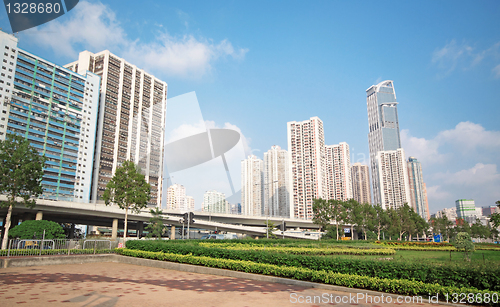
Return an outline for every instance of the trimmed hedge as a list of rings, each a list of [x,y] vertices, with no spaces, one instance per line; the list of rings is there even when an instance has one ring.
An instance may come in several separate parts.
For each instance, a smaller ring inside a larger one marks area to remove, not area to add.
[[[221,248],[211,248],[189,244],[172,244],[168,241],[162,242],[133,240],[135,241],[127,241],[126,246],[129,249],[185,255],[190,254],[194,256],[206,256],[211,258],[249,261],[276,265],[310,269],[317,271],[323,270],[328,272],[332,272],[395,280],[400,279],[412,280],[432,284],[437,283],[443,286],[472,287],[482,290],[488,290],[500,291],[500,267],[482,267],[450,265],[438,265],[420,262],[379,261],[366,259],[350,259],[335,257],[296,255],[264,251],[246,250],[232,250]]]
[[[429,284],[418,281],[406,280],[400,280],[345,274],[298,267],[289,267],[249,261],[225,259],[219,259],[205,256],[183,255],[169,253],[144,251],[125,249],[119,249],[117,253],[126,256],[138,257],[157,260],[178,262],[237,271],[267,275],[328,284],[404,295],[422,295],[426,298],[430,292],[433,296],[438,293],[442,296],[445,294],[462,293],[484,294],[489,293],[491,297],[493,292],[473,288],[444,286],[437,284]]]
[[[249,250],[264,251],[285,253],[301,255],[395,255],[395,250],[386,248],[365,249],[347,248],[342,247],[324,248],[298,247],[286,247],[264,246],[240,244],[220,243],[205,243],[203,242],[198,244],[201,246],[211,248],[220,248],[232,250]]]

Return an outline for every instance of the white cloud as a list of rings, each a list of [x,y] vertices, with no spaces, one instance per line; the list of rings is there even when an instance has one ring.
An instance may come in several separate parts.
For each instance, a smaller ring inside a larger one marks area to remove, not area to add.
[[[479,50],[465,42],[457,43],[456,40],[452,40],[443,47],[434,51],[432,55],[432,63],[436,65],[441,71],[438,75],[438,77],[445,77],[458,68],[465,70],[467,70],[477,66],[487,59],[491,59],[494,61],[498,60],[498,56],[500,52],[500,42],[497,42],[487,49]]]
[[[500,131],[487,130],[479,124],[468,122],[460,122],[452,129],[441,131],[434,138],[428,139],[415,137],[411,135],[409,130],[401,130],[401,136],[402,144],[407,156],[415,156],[422,164],[424,180],[427,184],[427,189],[430,211],[435,212],[443,208],[453,207],[455,199],[466,198],[474,199],[477,206],[483,206],[490,205],[500,198],[500,174],[497,166],[500,162],[498,154],[500,150]]]
[[[446,130],[439,133],[435,140],[439,143],[448,143],[454,145],[461,150],[468,152],[489,151],[500,151],[500,131],[487,131],[481,125],[470,122],[462,122],[457,124],[455,128],[450,130]]]
[[[447,191],[443,191],[441,186],[440,185],[436,185],[434,186],[428,186],[426,189],[428,196],[429,199],[434,201],[428,201],[431,203],[431,204],[436,202],[435,201],[443,201],[453,196]]]
[[[443,172],[437,173],[431,176],[434,182],[439,182],[439,186],[433,186],[427,189],[430,207],[433,203],[434,212],[445,207],[452,207],[455,200],[463,198],[474,199],[477,207],[493,205],[496,200],[500,199],[500,173],[498,172],[496,164],[488,164],[478,163],[471,168],[465,169],[455,172]],[[436,205],[441,205],[436,209]]]
[[[178,37],[170,35],[164,30],[162,25],[157,26],[162,32],[156,36],[154,41],[144,42],[128,38],[123,27],[119,23],[113,10],[100,2],[92,3],[85,1],[81,1],[63,21],[55,20],[36,28],[25,31],[23,35],[30,41],[44,48],[52,49],[55,54],[69,56],[76,59],[78,52],[87,49],[96,52],[107,49],[126,59],[132,63],[151,72],[160,72],[166,75],[172,75],[193,78],[198,78],[210,72],[215,61],[224,57],[229,57],[239,60],[243,59],[248,50],[244,48],[236,48],[227,40],[216,42],[210,39],[188,35]]]
[[[409,130],[403,129],[400,134],[401,138],[402,146],[404,148],[406,156],[415,156],[418,160],[427,162],[428,163],[440,163],[445,159],[445,155],[438,153],[439,142],[435,140],[427,140],[424,138],[418,138],[410,135]]]
[[[456,172],[452,173],[448,172],[444,173],[436,173],[433,177],[440,180],[445,184],[450,185],[469,187],[483,187],[500,180],[500,175],[497,171],[497,165],[493,164],[489,164],[477,163],[474,167]]]
[[[413,156],[422,161],[428,164],[437,164],[456,159],[456,155],[466,155],[475,159],[491,159],[492,156],[496,156],[500,149],[500,131],[493,131],[486,130],[482,125],[469,122],[460,122],[455,128],[439,132],[437,136],[432,139],[419,138],[411,135],[408,129],[401,130],[401,142],[407,156]],[[449,145],[455,150],[449,150]]]
[[[494,74],[495,78],[500,78],[500,64],[498,65],[492,69],[492,71]]]
[[[243,49],[235,50],[231,43],[226,40],[224,40],[217,44],[205,39],[199,40],[190,35],[180,38],[176,38],[166,34],[162,34],[157,37],[157,41],[146,44],[138,42],[129,43],[123,53],[123,57],[129,59],[134,59],[135,64],[148,70],[162,71],[166,74],[187,77],[199,77],[204,75],[211,70],[213,62],[221,57],[229,56],[235,59],[243,59],[248,49]]]
[[[112,49],[123,44],[127,40],[125,32],[117,20],[114,12],[108,7],[101,3],[92,3],[85,1],[80,1],[78,5],[68,14],[71,16],[63,21],[54,20],[44,25],[22,32],[29,40],[45,48],[50,48],[57,54],[70,56],[76,58],[81,47],[88,48],[95,51],[103,49]]]

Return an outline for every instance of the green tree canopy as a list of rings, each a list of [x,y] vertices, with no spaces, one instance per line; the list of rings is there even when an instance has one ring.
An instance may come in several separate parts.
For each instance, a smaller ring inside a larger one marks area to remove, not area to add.
[[[33,208],[36,204],[34,199],[43,193],[43,189],[41,185],[43,174],[43,169],[46,159],[44,156],[40,155],[36,148],[30,145],[29,141],[21,136],[12,134],[7,134],[5,140],[0,140],[0,194],[7,195],[7,202],[0,202],[0,206],[8,208],[2,245],[2,250],[7,248],[8,235],[11,222],[12,209],[17,203],[18,198],[22,199],[21,203],[28,207]]]
[[[329,224],[331,219],[331,207],[327,200],[321,199],[314,199],[313,202],[313,220],[312,218],[313,223],[319,226],[320,226],[320,231],[324,231]]]
[[[139,168],[131,161],[125,161],[122,165],[117,168],[113,177],[107,184],[103,197],[106,205],[115,204],[125,210],[124,233],[124,241],[126,241],[128,215],[128,211],[137,212],[146,207],[148,202],[150,199],[150,185],[145,181],[145,177],[140,172]]]
[[[37,238],[41,238],[45,230],[45,239],[61,239],[65,238],[64,230],[62,226],[57,223],[52,221],[42,220],[28,220],[12,228],[9,233],[9,237],[13,238],[26,239],[33,239],[35,235]]]
[[[377,240],[380,240],[380,237],[381,231],[388,229],[390,224],[390,218],[388,212],[385,210],[383,208],[380,204],[378,204],[373,207],[374,209],[374,228],[377,232]]]

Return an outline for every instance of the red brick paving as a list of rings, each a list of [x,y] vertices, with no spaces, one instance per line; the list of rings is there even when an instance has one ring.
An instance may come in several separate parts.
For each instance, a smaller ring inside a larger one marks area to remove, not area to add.
[[[347,292],[332,291],[228,277],[183,272],[117,263],[91,263],[76,265],[61,265],[15,268],[0,269],[0,307],[23,305],[28,306],[61,306],[70,307],[77,306],[100,307],[138,306],[142,307],[155,306],[194,306],[198,307],[209,306],[256,306],[260,307],[271,306],[364,306],[377,307],[396,306],[396,304],[354,304],[310,302],[292,304],[290,294],[294,293],[305,298],[324,295],[349,296]],[[425,297],[423,306],[437,306],[426,303]],[[401,304],[409,306],[414,304]]]

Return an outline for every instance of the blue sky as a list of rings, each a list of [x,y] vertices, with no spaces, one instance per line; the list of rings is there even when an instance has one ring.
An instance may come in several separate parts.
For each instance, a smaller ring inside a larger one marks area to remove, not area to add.
[[[76,60],[78,52],[86,49],[95,52],[106,49],[145,69],[169,84],[168,98],[195,91],[204,118],[220,127],[230,124],[240,129],[254,154],[260,156],[274,144],[287,148],[286,122],[304,120],[317,115],[324,121],[326,144],[333,144],[345,141],[350,145],[353,162],[360,161],[368,164],[368,130],[365,89],[383,80],[393,80],[399,104],[399,116],[403,147],[408,155],[413,155],[422,162],[424,178],[427,184],[431,214],[444,207],[453,207],[456,199],[466,198],[475,199],[477,206],[493,205],[500,197],[500,95],[500,1],[384,1],[185,1],[80,1],[76,8],[57,20],[19,34],[21,47],[56,63],[63,64]],[[11,27],[3,9],[0,15],[0,27],[9,33]]]

